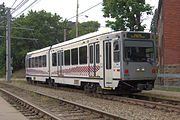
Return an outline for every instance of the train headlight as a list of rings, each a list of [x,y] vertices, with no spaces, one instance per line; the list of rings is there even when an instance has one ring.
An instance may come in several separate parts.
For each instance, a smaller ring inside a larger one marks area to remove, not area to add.
[[[145,69],[144,68],[141,69],[144,73]]]
[[[135,70],[139,72],[141,70],[138,68]]]

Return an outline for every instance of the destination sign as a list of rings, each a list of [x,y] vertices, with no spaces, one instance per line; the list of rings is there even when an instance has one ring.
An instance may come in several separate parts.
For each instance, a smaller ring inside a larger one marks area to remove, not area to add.
[[[140,39],[150,39],[150,34],[148,33],[127,33],[127,38]]]

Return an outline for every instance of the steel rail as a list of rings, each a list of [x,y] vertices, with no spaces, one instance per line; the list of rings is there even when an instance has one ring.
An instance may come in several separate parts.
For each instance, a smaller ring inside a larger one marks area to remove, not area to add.
[[[180,113],[180,106],[176,106],[172,105],[159,103],[150,101],[136,99],[124,97],[114,96],[108,96],[102,95],[101,97],[105,99],[111,100],[118,101],[125,103],[135,104],[136,105],[145,106],[151,108],[155,108],[166,111],[176,112]]]
[[[104,99],[118,101],[125,103],[129,103],[139,105],[148,107],[153,108],[161,109],[167,111],[167,110],[169,111],[176,112],[180,113],[180,106],[178,106],[180,103],[180,101],[172,100],[165,99],[161,98],[156,98],[160,101],[151,101],[145,100],[134,98],[123,97],[119,96],[111,95],[107,95],[99,94],[95,93],[94,95],[93,93],[93,97],[103,98]],[[40,84],[40,85],[37,86],[44,87],[44,85],[42,85]],[[155,97],[152,97],[152,99],[155,99]],[[163,103],[161,102],[165,102],[164,101],[168,103]],[[78,91],[76,90],[75,90],[76,92]],[[53,87],[48,87],[51,88]],[[166,104],[169,103],[171,104]]]
[[[22,106],[26,106],[24,104],[26,104],[27,107],[28,106],[36,110],[37,111],[39,112],[37,113],[42,113],[43,115],[48,116],[49,119],[52,120],[61,120],[61,119],[57,117],[50,113],[49,113],[38,107],[23,99],[17,96],[2,88],[0,88],[0,91],[9,96],[13,97],[14,100],[19,103],[23,104],[24,105]]]
[[[89,111],[95,114],[97,114],[105,118],[108,118],[114,120],[127,120],[123,118],[122,118],[119,116],[105,112],[91,107],[83,105],[67,100],[64,99],[57,96],[53,96],[48,94],[43,93],[31,90],[27,90],[23,88],[18,88],[20,87],[13,86],[14,88],[15,87],[26,91],[33,92],[39,95],[47,97],[58,100],[59,101],[72,106],[75,106],[86,111]],[[12,87],[12,86],[12,85],[11,85],[4,83],[1,82],[1,84],[2,84]]]
[[[33,92],[34,92],[40,95],[41,95],[54,99],[56,99],[65,103],[68,104],[75,106],[76,106],[85,110],[91,111],[91,112],[99,114],[105,117],[106,117],[116,120],[127,120],[116,115],[105,112],[97,109],[95,109],[91,107],[79,104],[68,100],[63,99],[59,97],[50,95],[35,91],[31,90],[27,90]]]

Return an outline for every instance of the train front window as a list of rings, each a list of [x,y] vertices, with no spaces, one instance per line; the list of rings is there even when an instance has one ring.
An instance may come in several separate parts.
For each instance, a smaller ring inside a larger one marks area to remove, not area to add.
[[[130,41],[125,41],[124,53],[124,57],[125,61],[130,62],[153,62],[154,60],[154,51],[153,42],[149,41],[132,41],[128,40]]]

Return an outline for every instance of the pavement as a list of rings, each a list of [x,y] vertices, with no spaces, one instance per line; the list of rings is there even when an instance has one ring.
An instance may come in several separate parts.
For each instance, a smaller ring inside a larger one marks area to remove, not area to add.
[[[18,111],[7,102],[1,97],[0,98],[0,120],[28,120],[26,117],[22,115],[23,114]]]

